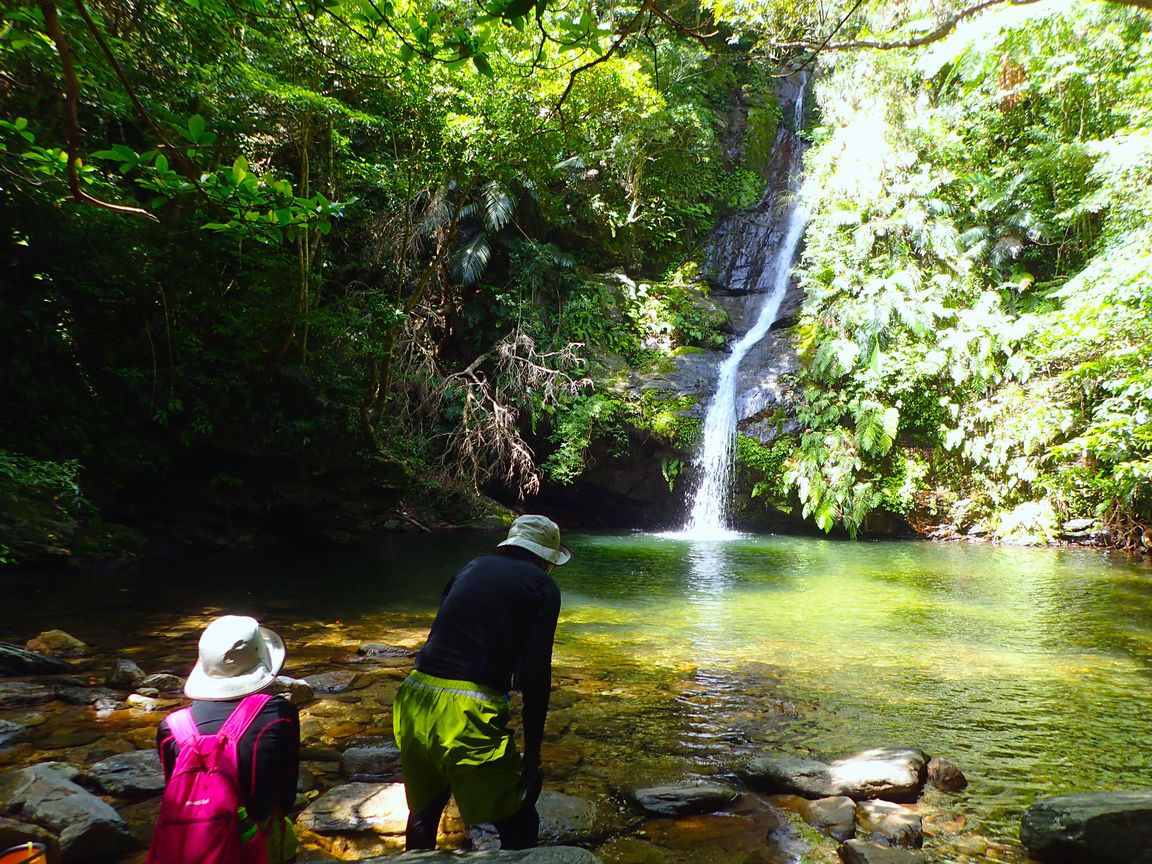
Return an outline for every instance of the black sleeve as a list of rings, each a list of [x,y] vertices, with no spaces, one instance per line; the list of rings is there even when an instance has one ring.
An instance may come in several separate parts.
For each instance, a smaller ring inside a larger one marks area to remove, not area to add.
[[[168,727],[165,719],[158,725],[156,738],[157,748],[162,765],[166,783],[170,778],[175,766],[177,751],[175,739]]]
[[[548,709],[551,687],[551,663],[554,640],[560,607],[560,592],[554,583],[550,583],[542,593],[534,606],[527,634],[526,648],[515,674],[515,688],[523,694],[522,720],[524,739],[524,760],[530,764],[539,764],[544,728]]]

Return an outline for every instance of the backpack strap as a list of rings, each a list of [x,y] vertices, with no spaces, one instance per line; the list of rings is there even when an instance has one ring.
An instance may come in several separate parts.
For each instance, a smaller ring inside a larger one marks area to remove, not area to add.
[[[217,734],[223,735],[235,741],[239,740],[264,707],[273,697],[268,694],[254,694],[246,697],[239,703]]]
[[[178,746],[182,745],[189,740],[199,736],[199,730],[191,715],[191,708],[186,708],[171,713],[166,719],[169,730],[172,734]]]

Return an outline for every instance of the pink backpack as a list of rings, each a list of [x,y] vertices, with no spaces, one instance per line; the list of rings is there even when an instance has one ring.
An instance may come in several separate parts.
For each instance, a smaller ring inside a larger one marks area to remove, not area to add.
[[[237,811],[243,803],[239,787],[237,742],[271,697],[265,694],[245,697],[216,734],[200,734],[188,708],[175,712],[165,718],[179,748],[173,772],[165,788],[146,864],[263,864],[266,860],[263,837],[259,834],[246,842],[242,840]]]

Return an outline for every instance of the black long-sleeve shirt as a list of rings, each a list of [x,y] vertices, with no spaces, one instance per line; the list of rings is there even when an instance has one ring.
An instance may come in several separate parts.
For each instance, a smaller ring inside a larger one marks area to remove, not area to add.
[[[249,814],[258,821],[264,820],[275,811],[288,815],[294,805],[298,782],[300,741],[298,708],[282,697],[274,697],[267,702],[237,743],[240,793]],[[192,701],[192,716],[201,734],[214,734],[220,729],[239,703],[240,699],[225,701]],[[157,729],[157,742],[166,780],[171,778],[179,749],[165,719]]]
[[[415,660],[416,669],[436,677],[478,682],[505,693],[515,688],[523,694],[522,718],[526,761],[538,763],[551,686],[551,658],[561,599],[559,587],[529,554],[512,548],[500,554],[485,555],[472,560],[447,584],[426,643]]]

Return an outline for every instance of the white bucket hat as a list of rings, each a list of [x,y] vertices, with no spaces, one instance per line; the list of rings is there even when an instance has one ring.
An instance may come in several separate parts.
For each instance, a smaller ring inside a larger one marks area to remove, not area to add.
[[[260,626],[255,619],[245,616],[226,615],[216,619],[204,630],[199,641],[199,657],[184,686],[184,695],[197,700],[222,701],[236,699],[259,692],[272,683],[284,663],[286,652],[284,642],[275,632]]]
[[[522,515],[515,520],[510,527],[507,538],[497,545],[498,547],[510,545],[522,547],[554,565],[564,565],[571,557],[571,553],[560,541],[559,525],[546,517],[538,515]]]

